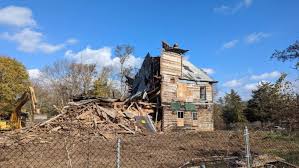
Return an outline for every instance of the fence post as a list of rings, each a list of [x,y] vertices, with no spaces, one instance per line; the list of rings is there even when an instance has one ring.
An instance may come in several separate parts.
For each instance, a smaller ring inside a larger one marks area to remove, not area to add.
[[[116,168],[120,168],[120,162],[121,164],[120,157],[121,144],[121,140],[120,136],[117,140],[116,151]]]
[[[247,166],[247,168],[250,168],[251,167],[250,162],[251,156],[250,151],[249,136],[249,132],[247,126],[245,126],[244,133],[245,150],[245,155]]]

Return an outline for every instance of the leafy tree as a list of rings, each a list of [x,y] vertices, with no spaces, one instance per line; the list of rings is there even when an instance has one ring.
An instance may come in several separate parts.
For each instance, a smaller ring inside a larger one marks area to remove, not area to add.
[[[95,96],[104,97],[109,97],[111,96],[112,88],[112,84],[109,80],[110,74],[111,76],[112,68],[110,67],[104,67],[100,73],[97,79],[97,80],[94,81],[94,89],[93,91]]]
[[[231,123],[244,122],[245,120],[244,113],[243,115],[244,105],[241,99],[241,98],[236,91],[232,89],[231,92],[226,94],[224,98],[223,115],[223,117],[225,121],[227,124]]]
[[[288,60],[291,61],[295,61],[295,67],[298,71],[299,69],[299,41],[296,41],[295,43],[291,45],[287,48],[284,50],[280,51],[276,50],[272,55],[272,58],[275,58],[283,62],[288,61]]]
[[[0,56],[0,108],[0,112],[11,112],[13,105],[16,101],[17,97],[21,96],[28,88],[29,84],[29,76],[23,64],[14,59],[8,57]]]

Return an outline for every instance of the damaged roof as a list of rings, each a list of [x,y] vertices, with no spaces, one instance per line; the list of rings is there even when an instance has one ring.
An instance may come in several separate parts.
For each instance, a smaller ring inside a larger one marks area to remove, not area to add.
[[[209,76],[208,75],[207,73],[200,68],[197,67],[190,62],[184,59],[183,58],[182,69],[182,79],[196,81],[202,81],[213,82],[217,82]]]

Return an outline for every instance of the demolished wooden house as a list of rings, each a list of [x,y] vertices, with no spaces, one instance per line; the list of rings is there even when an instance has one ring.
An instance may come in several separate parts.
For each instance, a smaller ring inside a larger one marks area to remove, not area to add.
[[[127,82],[130,86],[131,98],[138,97],[143,99],[147,99],[149,103],[155,104],[155,109],[151,112],[149,112],[157,127],[164,131],[174,129],[193,129],[201,131],[210,131],[214,130],[213,121],[213,85],[218,82],[207,75],[202,69],[198,68],[184,58],[184,55],[188,50],[181,49],[177,44],[170,46],[166,43],[162,41],[162,51],[160,56],[154,57],[149,54],[147,54],[139,71],[134,78],[127,77]]]

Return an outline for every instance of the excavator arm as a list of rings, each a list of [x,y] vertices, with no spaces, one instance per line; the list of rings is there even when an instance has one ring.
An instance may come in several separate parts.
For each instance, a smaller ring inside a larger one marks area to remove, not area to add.
[[[21,122],[21,110],[24,105],[30,100],[31,100],[31,108],[32,110],[31,115],[38,112],[39,111],[36,107],[37,102],[34,91],[33,87],[29,87],[29,90],[24,93],[17,101],[15,105],[15,108],[11,115],[10,120],[10,121],[12,128],[16,129],[20,129],[22,127]]]
[[[10,121],[12,128],[17,129],[18,129],[22,127],[21,124],[21,110],[23,106],[27,103],[28,100],[29,102],[30,96],[31,95],[27,92],[25,92],[17,101],[16,106],[15,104],[15,108],[11,115],[10,120]]]

